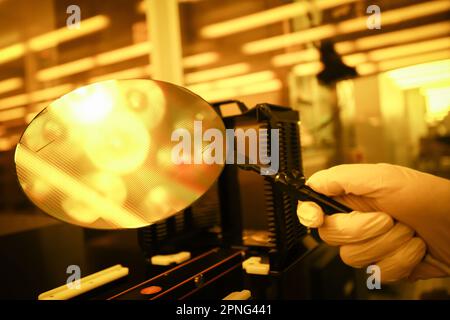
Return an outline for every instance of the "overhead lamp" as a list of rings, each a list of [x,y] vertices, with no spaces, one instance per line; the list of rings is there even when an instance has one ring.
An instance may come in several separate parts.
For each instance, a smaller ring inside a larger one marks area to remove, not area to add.
[[[200,34],[206,38],[217,38],[237,33],[268,25],[285,20],[305,15],[315,10],[324,10],[358,1],[359,0],[319,0],[312,3],[303,1],[296,2],[280,6],[259,12],[221,22],[211,24],[206,26],[201,29]]]
[[[275,50],[294,45],[303,44],[313,41],[316,41],[354,32],[366,30],[366,21],[367,17],[361,17],[348,20],[334,24],[328,24],[300,31],[245,43],[242,47],[243,54],[256,54]],[[402,8],[383,11],[382,16],[382,22],[384,26],[408,20],[443,12],[450,10],[450,2],[444,1],[428,1],[423,3],[412,5]]]

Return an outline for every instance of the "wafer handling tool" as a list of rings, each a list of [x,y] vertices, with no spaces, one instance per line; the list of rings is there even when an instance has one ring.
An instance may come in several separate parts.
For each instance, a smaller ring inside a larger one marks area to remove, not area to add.
[[[226,161],[211,161],[226,156],[228,142],[218,140],[216,136],[226,137],[225,126],[222,118],[210,104],[197,95],[184,88],[163,81],[134,79],[136,80],[112,80],[91,84],[77,89],[52,102],[33,119],[24,132],[16,148],[15,159],[18,179],[25,194],[36,206],[57,219],[80,226],[99,229],[119,229],[144,227],[172,216],[188,207],[200,198],[215,182],[223,170]],[[305,180],[300,171],[276,172],[266,175],[266,179],[299,200],[317,202],[328,215],[335,212],[349,212],[353,210],[330,198],[316,192],[304,184]],[[261,164],[237,164],[242,169],[261,172]],[[183,146],[191,152],[180,153],[179,146]],[[216,154],[210,150],[212,142],[216,143]],[[201,140],[196,139],[200,129],[203,133]],[[216,155],[220,148],[225,151],[223,155]],[[186,137],[194,137],[191,141]]]

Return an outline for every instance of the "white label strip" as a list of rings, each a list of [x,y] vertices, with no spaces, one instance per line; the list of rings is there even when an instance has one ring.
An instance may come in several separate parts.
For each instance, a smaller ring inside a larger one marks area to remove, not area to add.
[[[66,300],[74,297],[116,280],[125,276],[129,274],[129,269],[119,264],[103,270],[80,279],[80,284],[78,288],[74,287],[70,287],[66,284],[51,290],[43,293],[38,296],[38,300]]]

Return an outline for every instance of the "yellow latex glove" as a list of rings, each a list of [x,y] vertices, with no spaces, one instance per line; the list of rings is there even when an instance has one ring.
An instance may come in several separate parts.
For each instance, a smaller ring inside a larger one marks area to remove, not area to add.
[[[318,172],[308,179],[307,184],[316,191],[332,197],[355,210],[349,214],[336,214],[326,217],[317,204],[310,202],[299,202],[297,213],[301,223],[308,227],[318,227],[320,237],[329,244],[340,246],[340,255],[344,262],[355,267],[361,267],[376,263],[381,268],[381,282],[395,281],[409,276],[413,280],[446,276],[450,275],[450,181],[404,167],[386,164],[355,164],[353,165],[342,165]]]

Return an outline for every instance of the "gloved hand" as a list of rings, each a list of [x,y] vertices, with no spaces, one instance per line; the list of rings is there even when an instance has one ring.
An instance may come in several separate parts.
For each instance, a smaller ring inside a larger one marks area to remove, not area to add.
[[[340,246],[341,259],[347,264],[356,267],[361,267],[376,263],[381,268],[381,282],[395,281],[409,276],[413,280],[445,276],[450,275],[450,181],[404,167],[386,164],[355,164],[353,165],[342,165],[318,172],[305,183],[316,191],[332,197],[357,211],[347,214],[336,214],[325,217],[319,206],[312,202],[299,202],[297,213],[301,223],[309,227],[318,227],[320,237],[329,244]]]

